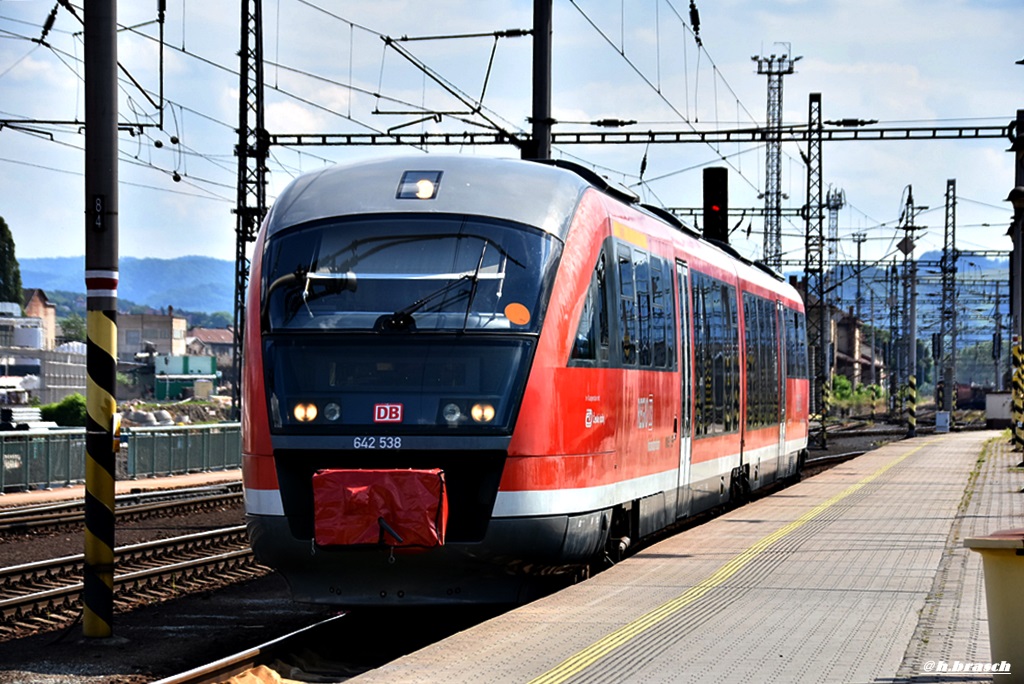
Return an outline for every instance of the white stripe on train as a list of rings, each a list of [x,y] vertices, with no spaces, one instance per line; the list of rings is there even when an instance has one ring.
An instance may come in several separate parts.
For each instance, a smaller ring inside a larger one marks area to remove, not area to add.
[[[493,512],[493,517],[518,517],[571,514],[607,508],[622,502],[640,498],[663,491],[673,491],[677,486],[677,469],[601,486],[557,490],[499,491]],[[255,515],[284,516],[284,511],[279,490],[252,489],[248,487],[245,491],[246,512]],[[690,482],[698,482],[729,475],[734,464],[738,464],[738,453],[691,465]],[[787,450],[796,451],[806,446],[806,438],[787,443]],[[773,458],[777,451],[765,448],[762,458]],[[757,455],[756,451],[747,453],[747,462]]]

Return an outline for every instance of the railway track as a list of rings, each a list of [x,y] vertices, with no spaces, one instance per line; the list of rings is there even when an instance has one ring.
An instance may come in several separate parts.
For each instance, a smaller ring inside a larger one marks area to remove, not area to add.
[[[242,502],[241,482],[200,487],[126,494],[117,496],[115,502],[115,513],[119,521],[141,520],[171,514],[182,514],[238,505]],[[84,500],[73,501],[4,509],[0,509],[0,533],[25,533],[46,531],[84,523]]]
[[[347,613],[341,613],[325,620],[254,647],[173,676],[159,680],[153,684],[217,684],[237,675],[248,672],[256,681],[272,681],[271,677],[261,677],[262,671],[269,668],[272,663],[301,650],[321,632],[331,629],[340,620],[347,618]]]
[[[249,547],[244,525],[115,548],[115,610],[126,610],[141,604],[159,602],[181,594],[267,574],[269,570],[257,564]],[[81,612],[82,575],[84,554],[0,569],[0,641],[28,633],[60,628],[73,621]]]

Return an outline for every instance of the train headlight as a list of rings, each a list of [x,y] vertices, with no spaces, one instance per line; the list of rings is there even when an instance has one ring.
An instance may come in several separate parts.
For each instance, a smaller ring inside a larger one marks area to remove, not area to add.
[[[293,415],[298,422],[311,422],[315,420],[319,412],[317,406],[312,403],[298,403],[293,410]]]
[[[449,403],[443,407],[442,416],[446,422],[452,425],[456,424],[461,420],[463,416],[461,408],[456,403]]]
[[[488,423],[492,421],[495,415],[495,409],[491,404],[485,403],[479,403],[473,405],[471,409],[471,415],[474,421],[478,423]]]
[[[435,185],[431,180],[425,179],[421,179],[416,182],[416,188],[415,196],[419,199],[431,199],[435,193]]]
[[[397,199],[431,200],[436,198],[443,173],[442,171],[404,171],[396,195]]]
[[[341,407],[336,403],[331,402],[324,407],[324,417],[331,422],[335,422],[339,420],[341,416]]]

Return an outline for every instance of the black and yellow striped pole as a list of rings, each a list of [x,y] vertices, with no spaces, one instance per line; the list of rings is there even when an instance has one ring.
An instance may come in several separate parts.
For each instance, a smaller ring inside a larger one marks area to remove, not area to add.
[[[117,66],[116,31],[116,0],[90,0],[86,7],[84,21],[85,101],[85,168],[86,240],[85,277],[87,293],[87,415],[86,456],[84,601],[83,636],[103,638],[112,636],[114,557],[114,528],[115,463],[113,426],[116,409],[115,395],[117,346],[116,318],[118,271]]]
[[[825,377],[823,384],[822,382],[820,415],[821,433],[820,444],[822,448],[827,448],[827,424],[830,413],[832,384],[831,377]]]
[[[909,377],[907,391],[905,397],[908,430],[906,437],[911,438],[916,437],[916,428],[917,422],[916,409],[917,399],[916,376],[912,374]]]
[[[1024,420],[1024,373],[1022,373],[1022,364],[1024,364],[1024,352],[1018,340],[1012,347],[1013,370],[1012,381],[1012,443],[1014,452],[1024,450],[1024,434],[1022,434],[1022,420]]]
[[[950,399],[949,403],[950,407],[949,424],[950,430],[952,431],[956,423],[955,414],[957,407],[957,388],[955,376],[955,368],[950,370],[950,381],[949,385]]]

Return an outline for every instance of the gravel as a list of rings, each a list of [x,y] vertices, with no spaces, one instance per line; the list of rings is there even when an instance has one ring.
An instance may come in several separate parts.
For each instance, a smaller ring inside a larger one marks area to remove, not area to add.
[[[80,622],[63,629],[0,643],[0,684],[139,684],[167,677],[259,644],[329,616],[328,609],[293,603],[283,578],[273,575],[115,615],[111,639],[84,638]],[[244,514],[241,505],[212,511],[171,518],[153,519],[120,524],[115,534],[118,546],[242,524]],[[59,534],[11,535],[0,540],[0,564],[6,566],[82,553],[83,537],[82,531],[70,529]]]

